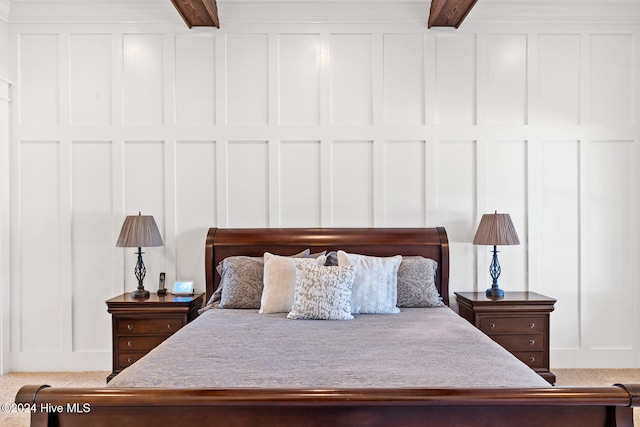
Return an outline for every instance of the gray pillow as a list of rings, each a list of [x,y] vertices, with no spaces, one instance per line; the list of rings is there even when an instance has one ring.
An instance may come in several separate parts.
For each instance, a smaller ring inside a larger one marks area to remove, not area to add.
[[[445,306],[435,284],[435,279],[437,268],[437,262],[431,259],[420,257],[404,257],[398,269],[397,284],[397,306],[405,308],[430,307],[443,307]]]
[[[220,284],[200,313],[210,308],[260,308],[260,303],[263,286],[263,273],[264,267],[263,256],[256,257],[242,256],[232,256],[225,259],[216,266],[216,271],[221,277]],[[297,254],[291,255],[291,257],[300,258],[305,258],[309,256],[309,248]],[[230,269],[225,275],[224,270],[225,264]],[[225,291],[229,286],[232,289]],[[257,304],[255,300],[257,291]],[[240,277],[245,274],[247,277]],[[249,262],[252,259],[253,263]]]
[[[290,319],[344,320],[352,320],[350,300],[355,273],[355,269],[350,266],[344,267],[332,266],[328,267],[311,263],[296,263],[296,284],[291,312],[286,316]]]
[[[223,262],[221,278],[222,289],[219,308],[252,309],[259,308],[263,287],[263,276],[264,264],[262,258],[238,256],[226,258]]]

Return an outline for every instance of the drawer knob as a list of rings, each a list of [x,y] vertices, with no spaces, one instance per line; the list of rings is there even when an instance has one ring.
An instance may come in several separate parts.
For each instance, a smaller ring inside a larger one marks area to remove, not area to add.
[[[169,330],[172,328],[171,324],[168,324],[167,327]]]
[[[532,330],[533,329],[535,328],[535,322],[534,324],[533,322],[529,324],[529,326]]]
[[[128,341],[127,343],[128,347],[132,347],[132,341]]]
[[[535,345],[535,340],[531,339],[530,341],[529,339],[529,343],[531,346]]]
[[[495,323],[490,323],[490,325],[489,325],[491,329],[494,329],[495,327]]]
[[[535,362],[535,357],[533,356],[532,355],[529,359],[529,360],[531,363]]]
[[[128,330],[132,330],[133,326],[132,324],[128,324],[127,327]]]
[[[131,357],[130,356],[127,360],[127,361],[129,364],[133,363],[133,361]]]

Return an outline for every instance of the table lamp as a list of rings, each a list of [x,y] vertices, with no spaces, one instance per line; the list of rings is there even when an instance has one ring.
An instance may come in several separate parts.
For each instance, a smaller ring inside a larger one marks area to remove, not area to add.
[[[136,277],[138,281],[138,288],[131,295],[132,298],[148,298],[150,294],[149,291],[144,289],[143,282],[146,273],[146,269],[143,262],[141,247],[163,246],[163,242],[156,223],[152,216],[138,214],[140,215],[127,216],[124,222],[118,239],[116,245],[118,247],[137,247],[137,262],[134,271]]]
[[[493,245],[493,256],[489,271],[493,280],[492,286],[486,292],[486,297],[504,297],[504,291],[498,287],[498,278],[501,272],[501,268],[498,259],[497,245],[520,245],[519,239],[510,217],[509,214],[498,214],[496,210],[494,214],[483,214],[473,241],[473,245]]]

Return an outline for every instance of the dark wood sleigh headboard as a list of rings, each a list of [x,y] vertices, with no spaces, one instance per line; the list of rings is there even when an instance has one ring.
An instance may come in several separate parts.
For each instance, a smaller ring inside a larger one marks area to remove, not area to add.
[[[323,251],[336,251],[341,249],[347,252],[375,256],[393,256],[399,254],[405,256],[422,256],[433,259],[438,263],[436,284],[445,304],[449,305],[449,251],[447,234],[443,227],[435,228],[260,228],[232,229],[210,228],[207,235],[205,254],[206,292],[208,299],[219,285],[220,277],[215,271],[217,265],[224,259],[230,256],[244,255],[249,256],[261,256],[266,252],[283,255],[295,254],[309,248],[312,253]]]

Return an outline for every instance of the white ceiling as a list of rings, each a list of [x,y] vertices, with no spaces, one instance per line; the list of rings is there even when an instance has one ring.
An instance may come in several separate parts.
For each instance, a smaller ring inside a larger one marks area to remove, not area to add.
[[[331,22],[375,23],[386,22],[426,22],[429,12],[430,0],[217,0],[221,23],[280,22],[292,23]],[[479,0],[461,26],[483,23],[585,23],[640,24],[640,0]],[[177,23],[181,21],[170,0],[0,0],[0,19],[4,16],[11,23],[42,22],[162,22]]]

